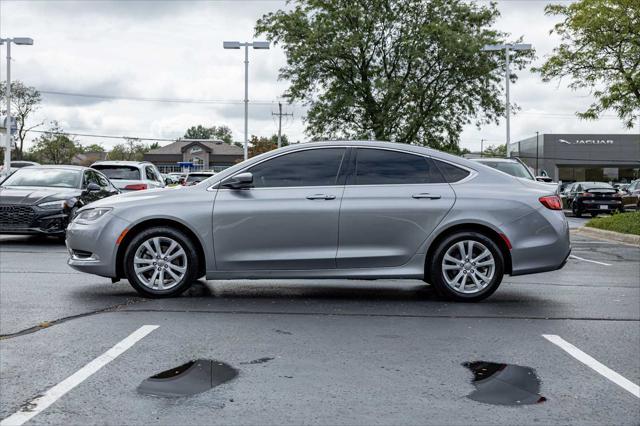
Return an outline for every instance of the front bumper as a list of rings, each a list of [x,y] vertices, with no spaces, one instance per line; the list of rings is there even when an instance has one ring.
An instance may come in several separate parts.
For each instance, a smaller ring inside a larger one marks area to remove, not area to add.
[[[116,260],[118,247],[117,239],[128,226],[129,222],[109,213],[97,221],[88,225],[72,222],[67,229],[66,244],[70,257],[68,261],[68,265],[79,271],[112,278],[117,278]]]
[[[0,207],[0,234],[22,234],[26,235],[31,234],[50,235],[63,236],[69,222],[69,212],[65,210],[49,210],[40,208],[36,206],[9,206],[5,205]]]

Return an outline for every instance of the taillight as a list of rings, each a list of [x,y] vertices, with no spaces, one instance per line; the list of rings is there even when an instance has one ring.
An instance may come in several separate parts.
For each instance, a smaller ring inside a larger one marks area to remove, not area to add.
[[[543,205],[549,209],[554,210],[562,210],[562,202],[559,196],[555,195],[551,195],[553,196],[548,196],[540,197],[539,200]]]
[[[123,188],[126,190],[144,190],[148,188],[147,184],[142,183],[140,184],[135,184],[127,185]]]

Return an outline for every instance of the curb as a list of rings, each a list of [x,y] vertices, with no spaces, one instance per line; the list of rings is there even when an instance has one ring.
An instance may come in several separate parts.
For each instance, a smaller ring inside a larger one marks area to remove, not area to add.
[[[572,231],[576,233],[596,238],[616,241],[640,247],[640,235],[634,235],[621,233],[617,232],[583,226],[579,228]]]

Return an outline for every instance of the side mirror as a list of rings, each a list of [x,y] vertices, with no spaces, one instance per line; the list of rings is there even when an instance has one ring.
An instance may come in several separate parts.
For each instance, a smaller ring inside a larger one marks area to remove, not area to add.
[[[97,184],[93,182],[90,182],[87,186],[87,188],[86,188],[88,192],[97,192],[101,190],[102,188]]]
[[[232,177],[223,183],[223,187],[234,189],[239,189],[248,188],[252,186],[253,181],[253,177],[252,173],[248,172],[244,172],[236,175]]]

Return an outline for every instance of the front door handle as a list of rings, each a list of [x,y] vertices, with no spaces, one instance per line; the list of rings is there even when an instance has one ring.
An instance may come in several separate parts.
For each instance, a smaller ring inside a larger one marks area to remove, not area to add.
[[[441,197],[440,195],[436,195],[427,193],[417,193],[419,194],[414,194],[413,193],[412,198],[417,199],[440,199]]]
[[[307,199],[312,200],[332,200],[336,198],[336,196],[335,195],[317,194],[313,194],[315,195],[310,195],[306,196]]]

